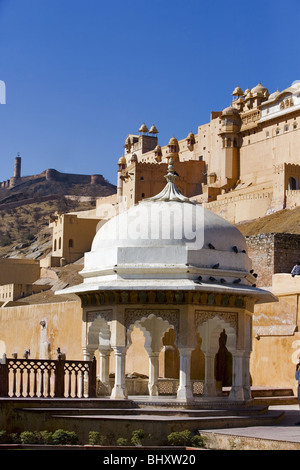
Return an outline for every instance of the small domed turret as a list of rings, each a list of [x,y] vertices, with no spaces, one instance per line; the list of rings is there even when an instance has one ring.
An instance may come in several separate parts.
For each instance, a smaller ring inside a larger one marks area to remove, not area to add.
[[[154,150],[155,158],[156,161],[159,162],[161,161],[162,157],[162,153],[161,146],[159,145],[157,145]]]
[[[230,106],[226,108],[222,111],[222,116],[232,116],[236,115],[239,116],[239,113],[237,109],[232,106]]]
[[[187,147],[191,150],[192,150],[195,143],[195,137],[192,131],[191,131],[187,137]]]
[[[153,124],[150,129],[149,132],[150,134],[154,134],[154,135],[158,134],[158,131],[154,124]]]
[[[122,158],[121,156],[118,162],[119,169],[121,169],[125,168],[125,167],[127,163],[126,159],[123,155]]]
[[[238,85],[232,93],[232,96],[236,96],[237,98],[243,96],[243,94],[244,94],[242,90]]]
[[[170,140],[168,144],[168,153],[167,158],[171,158],[172,157],[174,162],[175,161],[179,159],[178,151],[179,153],[179,147],[177,139],[173,136]]]
[[[147,133],[149,132],[148,128],[145,124],[144,122],[139,129],[139,132],[142,133]]]
[[[251,90],[252,95],[260,96],[261,97],[265,97],[269,94],[268,89],[263,86],[259,80],[259,83],[253,88]]]

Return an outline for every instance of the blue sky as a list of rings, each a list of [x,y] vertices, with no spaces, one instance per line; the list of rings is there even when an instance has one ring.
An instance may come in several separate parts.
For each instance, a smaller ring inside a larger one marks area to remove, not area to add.
[[[19,151],[22,158],[22,175],[37,174],[50,167],[62,172],[104,175],[110,182],[116,184],[117,161],[122,154],[125,138],[130,133],[136,133],[144,121],[149,127],[154,123],[159,131],[159,143],[165,146],[173,135],[180,139],[186,137],[190,131],[197,132],[197,126],[209,121],[211,111],[221,110],[230,104],[232,91],[238,84],[242,89],[255,87],[259,80],[271,91],[286,89],[295,80],[299,80],[300,1],[258,0],[247,1],[155,0],[144,2],[132,0],[0,0],[0,78],[6,86],[6,104],[0,106],[0,153],[1,163],[0,182],[12,176],[15,157]]]

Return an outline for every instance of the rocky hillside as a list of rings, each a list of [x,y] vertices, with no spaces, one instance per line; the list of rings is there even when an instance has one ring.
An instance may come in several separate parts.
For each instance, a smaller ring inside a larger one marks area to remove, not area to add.
[[[255,235],[263,233],[287,233],[300,234],[300,207],[295,207],[297,208],[291,210],[289,209],[282,210],[275,213],[249,222],[241,223],[237,225],[238,228],[243,234],[245,236]]]
[[[91,176],[87,175],[76,175],[60,173],[54,170],[48,170],[40,174],[28,177],[22,177],[18,179],[18,183],[13,186],[5,187],[0,186],[0,209],[17,207],[28,202],[38,202],[57,199],[64,196],[85,197],[89,197],[94,198],[108,196],[116,192],[116,186],[110,183],[101,175],[97,175],[94,185],[91,182]],[[49,178],[48,173],[51,171],[52,178]]]
[[[62,213],[66,212],[91,209],[95,207],[95,201],[89,201],[71,200],[63,198],[43,202],[23,204],[21,206],[9,209],[0,209],[0,256],[12,255],[12,252],[24,251],[27,247],[34,244],[39,240],[44,240],[50,237],[50,232],[48,229],[50,217],[57,212]]]
[[[35,250],[37,259],[42,245],[44,250],[48,250],[46,241],[52,236],[48,228],[50,217],[56,213],[94,209],[97,198],[108,196],[116,192],[116,187],[100,176],[96,184],[87,183],[88,177],[77,175],[66,175],[56,172],[57,179],[50,180],[43,174],[32,177],[20,178],[20,183],[12,187],[0,189],[0,257],[6,256],[35,257]]]

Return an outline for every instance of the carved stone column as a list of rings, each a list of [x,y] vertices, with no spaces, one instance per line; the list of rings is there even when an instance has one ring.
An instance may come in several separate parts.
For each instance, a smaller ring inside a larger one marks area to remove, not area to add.
[[[83,351],[84,361],[92,361],[94,356],[95,350],[95,348],[90,346],[91,347],[83,347],[82,349]],[[89,381],[88,376],[88,372],[85,372],[83,376],[84,388],[84,393],[87,393],[88,381]],[[81,389],[81,385],[80,383],[80,387]],[[81,379],[80,380],[81,382]]]
[[[243,373],[244,351],[238,350],[233,353],[233,368],[232,387],[229,395],[229,399],[236,401],[242,401],[246,400],[244,391],[243,382],[244,375]]]
[[[149,352],[149,381],[148,385],[149,393],[150,396],[157,396],[159,395],[158,388],[158,384],[159,362],[159,352]]]
[[[93,358],[95,350],[94,348],[83,347],[82,349],[83,351],[84,360],[87,361],[91,361]]]
[[[120,346],[114,346],[113,348],[115,355],[115,383],[112,391],[111,398],[116,399],[127,399],[127,394],[125,382],[125,363],[126,347]]]
[[[214,366],[215,362],[215,353],[213,352],[209,353],[205,351],[205,378],[203,394],[205,396],[215,396],[217,395],[216,384]]]
[[[110,350],[99,350],[100,356],[100,378],[102,394],[103,392],[105,395],[109,395],[111,393],[111,389],[109,381],[109,366],[110,354]]]
[[[191,388],[190,373],[191,368],[190,363],[192,348],[179,348],[180,356],[180,365],[179,386],[177,392],[177,398],[186,401],[193,401],[193,393]]]

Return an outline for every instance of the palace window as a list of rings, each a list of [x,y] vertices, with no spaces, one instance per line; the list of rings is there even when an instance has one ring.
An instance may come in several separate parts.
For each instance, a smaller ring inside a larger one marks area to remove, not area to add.
[[[298,190],[299,186],[298,183],[298,179],[294,177],[290,177],[288,181],[288,190]]]

